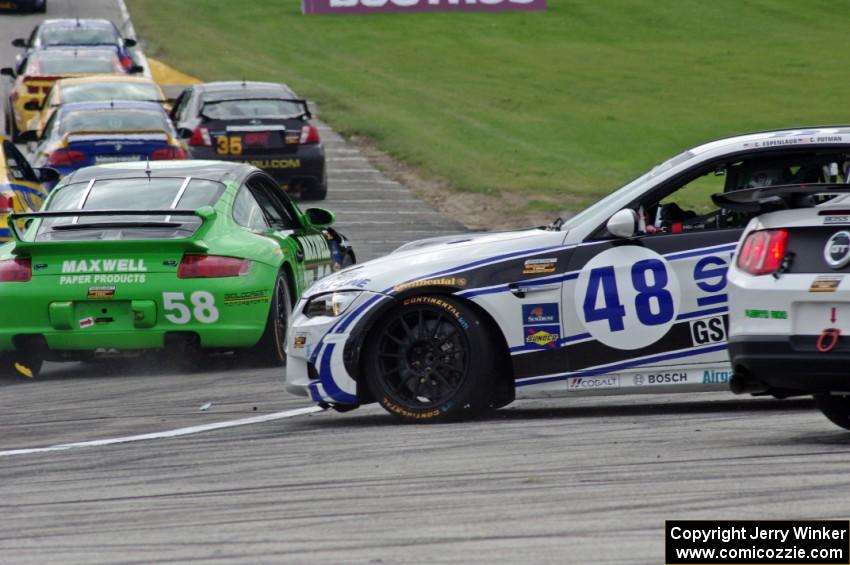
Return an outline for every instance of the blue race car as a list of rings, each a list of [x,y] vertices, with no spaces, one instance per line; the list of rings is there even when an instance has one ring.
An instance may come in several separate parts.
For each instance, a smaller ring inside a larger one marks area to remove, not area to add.
[[[12,40],[12,45],[27,50],[16,57],[16,70],[19,74],[28,55],[33,51],[46,47],[65,46],[113,46],[116,50],[122,65],[127,72],[138,72],[135,62],[129,49],[137,44],[135,39],[124,38],[115,24],[106,19],[91,19],[69,18],[67,19],[51,19],[45,20],[35,27],[27,39],[21,38]]]
[[[23,12],[42,13],[46,12],[47,0],[6,0],[4,1],[0,1],[0,10],[5,11]]]
[[[161,105],[154,102],[117,102],[89,102],[71,103],[60,105],[45,126],[41,138],[36,139],[36,132],[28,131],[21,135],[22,141],[38,141],[32,161],[39,167],[48,166],[57,170],[64,176],[77,169],[87,166],[115,162],[147,160],[171,160],[188,158],[188,152],[178,139],[173,127]]]

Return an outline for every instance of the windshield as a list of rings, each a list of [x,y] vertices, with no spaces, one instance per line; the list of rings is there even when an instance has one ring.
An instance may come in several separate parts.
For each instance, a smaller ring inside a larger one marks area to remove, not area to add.
[[[611,204],[611,202],[623,199],[622,193],[626,192],[638,185],[642,184],[647,180],[660,174],[691,159],[695,155],[689,151],[685,151],[652,168],[651,170],[643,174],[605,196],[598,201],[564,222],[561,229],[566,230],[573,228],[594,217],[598,212],[603,210]]]
[[[152,84],[140,83],[119,83],[99,82],[92,83],[63,86],[61,94],[64,103],[75,102],[102,101],[161,101],[161,96],[156,86]]]
[[[97,180],[92,184],[85,182],[71,184],[56,190],[45,207],[45,211],[86,210],[195,210],[203,206],[213,206],[226,187],[218,182],[201,179],[181,178],[141,178]],[[177,238],[186,237],[195,231],[202,221],[197,216],[137,215],[116,214],[104,216],[72,216],[44,219],[39,225],[36,240],[124,239],[145,238]]]
[[[54,75],[83,74],[112,73],[121,71],[121,67],[115,54],[111,52],[101,52],[93,53],[89,52],[69,53],[42,53],[32,57],[26,74],[47,76]]]
[[[41,44],[45,46],[70,45],[86,45],[109,44],[115,45],[119,42],[113,31],[107,28],[63,27],[51,27],[43,30],[40,35]]]
[[[60,127],[60,134],[89,131],[108,132],[149,130],[171,131],[163,113],[150,110],[108,109],[99,109],[97,110],[84,110],[69,112],[63,115]]]
[[[306,112],[306,105],[300,102],[296,102],[280,99],[240,99],[208,102],[204,105],[202,113],[210,119],[234,119],[263,117],[276,118],[300,116]]]

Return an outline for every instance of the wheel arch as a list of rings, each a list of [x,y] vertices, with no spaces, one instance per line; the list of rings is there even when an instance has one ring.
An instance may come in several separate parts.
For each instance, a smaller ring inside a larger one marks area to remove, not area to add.
[[[344,361],[347,371],[354,379],[357,385],[357,395],[360,405],[375,402],[364,376],[364,363],[363,348],[368,339],[387,315],[404,299],[419,296],[438,296],[447,297],[462,303],[474,311],[482,320],[499,357],[497,364],[499,369],[496,375],[493,402],[495,408],[507,405],[515,399],[514,375],[510,352],[505,336],[495,319],[485,308],[445,287],[426,287],[413,289],[394,295],[392,300],[385,301],[356,325],[352,332],[353,339],[349,339],[345,346]]]

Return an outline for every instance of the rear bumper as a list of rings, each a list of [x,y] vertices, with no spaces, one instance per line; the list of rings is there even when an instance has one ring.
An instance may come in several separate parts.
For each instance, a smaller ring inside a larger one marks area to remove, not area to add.
[[[816,345],[818,336],[810,335],[784,336],[768,335],[731,336],[728,345],[732,366],[736,376],[740,376],[765,384],[768,388],[812,392],[850,391],[850,336],[841,336],[834,349],[826,353],[819,352]]]
[[[208,159],[241,162],[246,162],[263,170],[275,179],[284,189],[289,190],[298,182],[305,184],[305,190],[311,190],[320,189],[326,187],[326,169],[324,147],[320,144],[299,146],[295,152],[272,155],[256,155],[244,154],[236,157],[219,155],[214,148],[192,146],[191,151],[192,157],[196,159]]]

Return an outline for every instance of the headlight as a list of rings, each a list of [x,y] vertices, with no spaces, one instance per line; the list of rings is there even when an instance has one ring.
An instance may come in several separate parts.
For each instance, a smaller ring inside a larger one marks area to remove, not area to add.
[[[342,291],[319,295],[314,297],[309,300],[303,311],[304,315],[308,317],[316,317],[320,316],[333,317],[337,317],[344,313],[347,309],[358,297],[362,293],[359,291]]]

